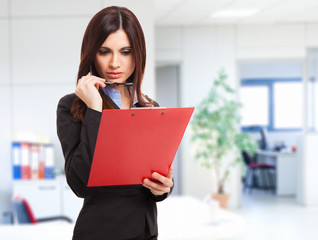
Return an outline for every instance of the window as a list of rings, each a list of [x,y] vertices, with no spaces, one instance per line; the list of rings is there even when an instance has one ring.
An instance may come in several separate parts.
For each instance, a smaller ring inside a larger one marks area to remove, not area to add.
[[[259,130],[260,128],[265,126],[268,130],[274,131],[279,130],[301,130],[303,117],[302,106],[302,84],[300,78],[293,78],[287,79],[283,79],[245,79],[241,81],[240,98],[242,105],[241,113],[242,117],[242,129],[248,131]]]
[[[242,87],[240,91],[241,101],[244,107],[241,109],[242,123],[243,126],[257,126],[261,125],[265,126],[268,125],[268,88],[263,86],[245,86],[247,87]]]
[[[274,129],[291,128],[302,128],[302,118],[303,116],[301,104],[302,104],[302,89],[301,82],[279,82],[274,84],[274,114]]]

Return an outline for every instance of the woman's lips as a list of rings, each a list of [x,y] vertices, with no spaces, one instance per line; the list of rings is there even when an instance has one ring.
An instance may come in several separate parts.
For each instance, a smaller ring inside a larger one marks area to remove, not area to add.
[[[123,73],[121,72],[109,72],[108,71],[107,76],[112,79],[116,79],[121,77]]]

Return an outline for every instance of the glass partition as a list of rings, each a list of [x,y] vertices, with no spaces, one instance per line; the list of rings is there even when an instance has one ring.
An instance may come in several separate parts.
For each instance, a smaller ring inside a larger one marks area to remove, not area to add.
[[[308,130],[317,132],[318,130],[318,108],[317,110],[318,104],[318,49],[309,49],[308,54],[308,60],[307,64],[308,68],[308,80],[306,92],[307,94],[306,101],[308,105],[307,112],[307,120]]]

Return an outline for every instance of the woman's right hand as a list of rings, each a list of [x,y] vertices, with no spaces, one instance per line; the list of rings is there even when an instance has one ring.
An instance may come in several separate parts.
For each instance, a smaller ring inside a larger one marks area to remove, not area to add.
[[[102,112],[102,99],[98,90],[100,86],[101,87],[105,87],[105,83],[104,85],[105,80],[96,76],[92,75],[89,73],[86,75],[79,79],[75,92],[75,93],[87,106],[89,108]]]

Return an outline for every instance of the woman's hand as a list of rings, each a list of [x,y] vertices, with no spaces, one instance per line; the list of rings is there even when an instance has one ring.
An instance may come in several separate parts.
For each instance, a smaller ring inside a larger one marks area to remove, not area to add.
[[[78,97],[86,104],[88,108],[94,109],[94,110],[102,112],[102,99],[100,95],[98,90],[100,86],[105,88],[105,83],[104,85],[105,80],[101,78],[94,76],[89,73],[86,75],[79,79],[75,92]]]
[[[152,176],[155,179],[159,181],[157,182],[152,181],[149,179],[145,178],[143,182],[143,186],[149,189],[155,195],[161,195],[165,193],[169,193],[170,192],[172,187],[173,187],[173,183],[172,179],[173,173],[173,166],[171,166],[167,177],[163,176],[156,172],[153,173]]]

